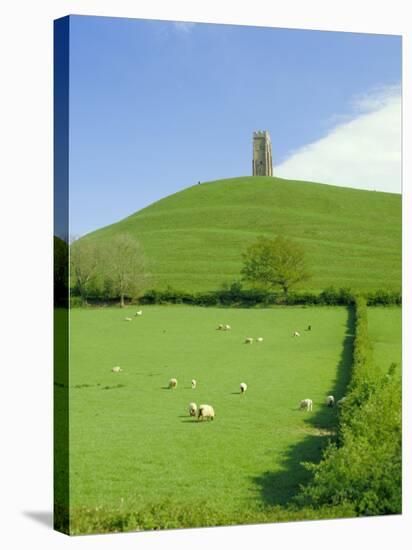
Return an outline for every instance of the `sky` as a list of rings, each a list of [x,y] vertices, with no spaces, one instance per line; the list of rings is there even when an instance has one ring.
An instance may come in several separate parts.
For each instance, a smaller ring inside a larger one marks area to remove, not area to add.
[[[275,176],[388,192],[401,193],[401,37],[397,36],[208,24],[81,16],[70,16],[70,147],[69,170],[70,196],[70,234],[79,236],[119,220],[163,197],[202,181],[252,174],[252,131],[267,129],[271,136]]]

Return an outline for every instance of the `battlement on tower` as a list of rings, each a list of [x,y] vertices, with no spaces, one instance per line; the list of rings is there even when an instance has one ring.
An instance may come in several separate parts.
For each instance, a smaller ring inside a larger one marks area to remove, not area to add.
[[[257,131],[254,131],[253,134],[254,139],[255,137],[266,138],[270,141],[270,136],[268,131],[266,130],[261,130]]]

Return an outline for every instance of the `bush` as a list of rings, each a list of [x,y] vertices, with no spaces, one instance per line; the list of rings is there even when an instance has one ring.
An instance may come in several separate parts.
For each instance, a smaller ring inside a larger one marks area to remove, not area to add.
[[[72,295],[70,297],[70,308],[75,308],[84,307],[85,305],[84,301],[83,300],[80,296],[76,296]]]
[[[382,305],[388,306],[389,305],[402,305],[402,296],[400,291],[391,291],[383,289],[382,289],[366,293],[367,305],[371,306]]]
[[[300,504],[316,506],[341,506],[347,504],[352,505],[358,515],[372,515],[401,513],[401,381],[395,364],[391,365],[387,374],[382,374],[374,364],[371,344],[368,334],[366,298],[356,298],[356,329],[352,378],[348,388],[347,398],[343,406],[340,416],[339,434],[337,443],[330,444],[319,464],[304,464],[313,474],[313,479],[302,491],[296,499]]]

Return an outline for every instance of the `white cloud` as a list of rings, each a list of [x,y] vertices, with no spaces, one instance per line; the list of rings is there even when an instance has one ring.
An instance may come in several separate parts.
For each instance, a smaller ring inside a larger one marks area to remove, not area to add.
[[[195,24],[196,23],[188,22],[173,22],[174,29],[178,32],[185,34],[191,33]]]
[[[353,103],[354,111],[354,118],[337,125],[325,137],[294,152],[274,170],[276,176],[291,179],[309,180],[341,186],[399,193],[401,192],[401,98],[399,86],[379,89],[356,98]]]

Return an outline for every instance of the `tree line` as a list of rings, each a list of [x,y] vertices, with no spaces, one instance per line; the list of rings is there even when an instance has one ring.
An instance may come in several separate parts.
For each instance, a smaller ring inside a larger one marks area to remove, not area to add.
[[[124,306],[126,297],[138,296],[149,283],[150,279],[144,255],[138,241],[129,234],[119,234],[109,240],[73,239],[70,246],[70,278],[71,294],[78,295],[83,303],[87,305],[89,296],[99,294],[120,299],[120,307]]]
[[[125,305],[125,298],[136,298],[154,282],[147,269],[147,263],[138,240],[129,234],[125,233],[106,240],[72,238],[70,246],[70,281],[71,295],[79,297],[81,303],[87,304],[90,296],[99,296],[119,298],[121,307]],[[241,282],[248,284],[259,290],[268,292],[280,288],[285,297],[298,284],[311,278],[303,249],[290,239],[281,236],[271,239],[261,236],[242,253],[243,265],[241,272]]]

